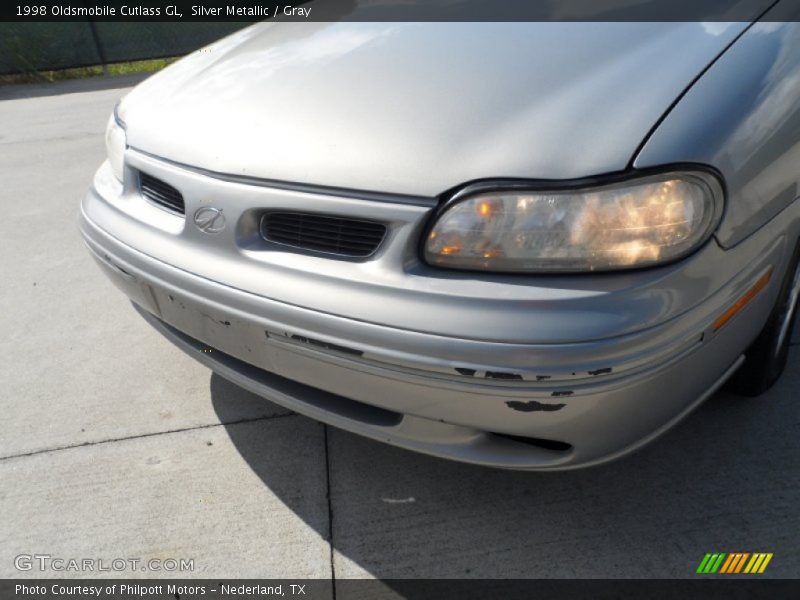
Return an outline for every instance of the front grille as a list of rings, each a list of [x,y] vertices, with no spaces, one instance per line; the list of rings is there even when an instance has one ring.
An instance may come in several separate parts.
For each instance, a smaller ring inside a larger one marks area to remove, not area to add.
[[[154,177],[143,172],[139,172],[139,185],[141,193],[145,198],[159,206],[175,213],[183,215],[185,212],[184,200],[182,195],[178,190],[166,183]]]
[[[308,213],[288,212],[269,212],[264,215],[261,221],[261,234],[268,241],[303,249],[352,257],[366,258],[376,251],[386,234],[386,226],[375,222]]]

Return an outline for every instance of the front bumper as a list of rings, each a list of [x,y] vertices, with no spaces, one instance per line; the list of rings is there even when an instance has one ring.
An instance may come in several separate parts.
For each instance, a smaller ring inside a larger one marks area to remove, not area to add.
[[[102,219],[130,218],[110,211],[103,196],[94,188],[82,204],[81,230],[92,255],[115,284],[130,297],[146,319],[174,343],[227,379],[297,412],[356,433],[432,455],[479,464],[518,469],[563,469],[601,463],[632,451],[668,429],[718,388],[742,361],[742,352],[763,326],[777,293],[776,279],[724,328],[714,333],[712,321],[769,268],[784,272],[787,230],[796,227],[797,217],[775,221],[741,245],[723,254],[737,267],[725,285],[707,293],[707,298],[659,324],[621,335],[579,343],[524,343],[493,340],[491,319],[487,319],[485,339],[472,333],[467,337],[395,327],[305,307],[214,281],[156,259],[109,233]],[[573,309],[551,302],[551,319],[567,321]],[[470,320],[475,313],[454,303],[449,321]],[[694,269],[711,259],[707,256],[692,263]],[[720,254],[715,246],[701,252]],[[620,312],[642,308],[619,306]]]

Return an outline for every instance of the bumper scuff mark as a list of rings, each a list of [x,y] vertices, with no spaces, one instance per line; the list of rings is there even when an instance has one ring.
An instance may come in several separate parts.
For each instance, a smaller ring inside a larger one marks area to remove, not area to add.
[[[472,377],[482,377],[486,379],[515,380],[523,380],[524,378],[522,374],[502,371],[478,371],[475,369],[460,367],[456,367],[455,371],[461,375]]]
[[[522,375],[517,373],[504,372],[492,371],[487,371],[484,378],[491,379],[519,380],[523,379]]]
[[[596,376],[604,374],[609,374],[614,370],[610,367],[604,367],[606,368],[601,368],[594,370],[588,371],[589,376]]]
[[[551,412],[562,409],[566,405],[562,403],[560,404],[551,404],[543,403],[533,400],[525,402],[519,401],[507,401],[506,405],[515,410],[523,412],[538,412],[536,411]]]

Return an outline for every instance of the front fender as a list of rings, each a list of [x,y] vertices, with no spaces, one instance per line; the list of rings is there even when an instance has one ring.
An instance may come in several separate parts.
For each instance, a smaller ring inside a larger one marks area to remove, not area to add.
[[[692,86],[660,123],[634,159],[633,167],[644,168],[675,162],[692,162],[708,164],[721,172],[727,186],[725,215],[716,234],[719,242],[725,249],[734,246],[761,227],[797,198],[800,175],[800,39],[800,22],[758,22],[746,31]]]

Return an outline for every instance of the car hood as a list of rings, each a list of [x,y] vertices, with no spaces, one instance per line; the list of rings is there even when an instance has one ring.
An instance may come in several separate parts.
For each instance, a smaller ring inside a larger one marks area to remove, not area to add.
[[[467,181],[488,178],[568,179],[624,170],[645,137],[680,94],[747,27],[744,23],[337,23],[263,23],[243,30],[189,56],[142,83],[127,96],[120,109],[131,147],[177,162],[225,174],[307,184],[432,197]]]

